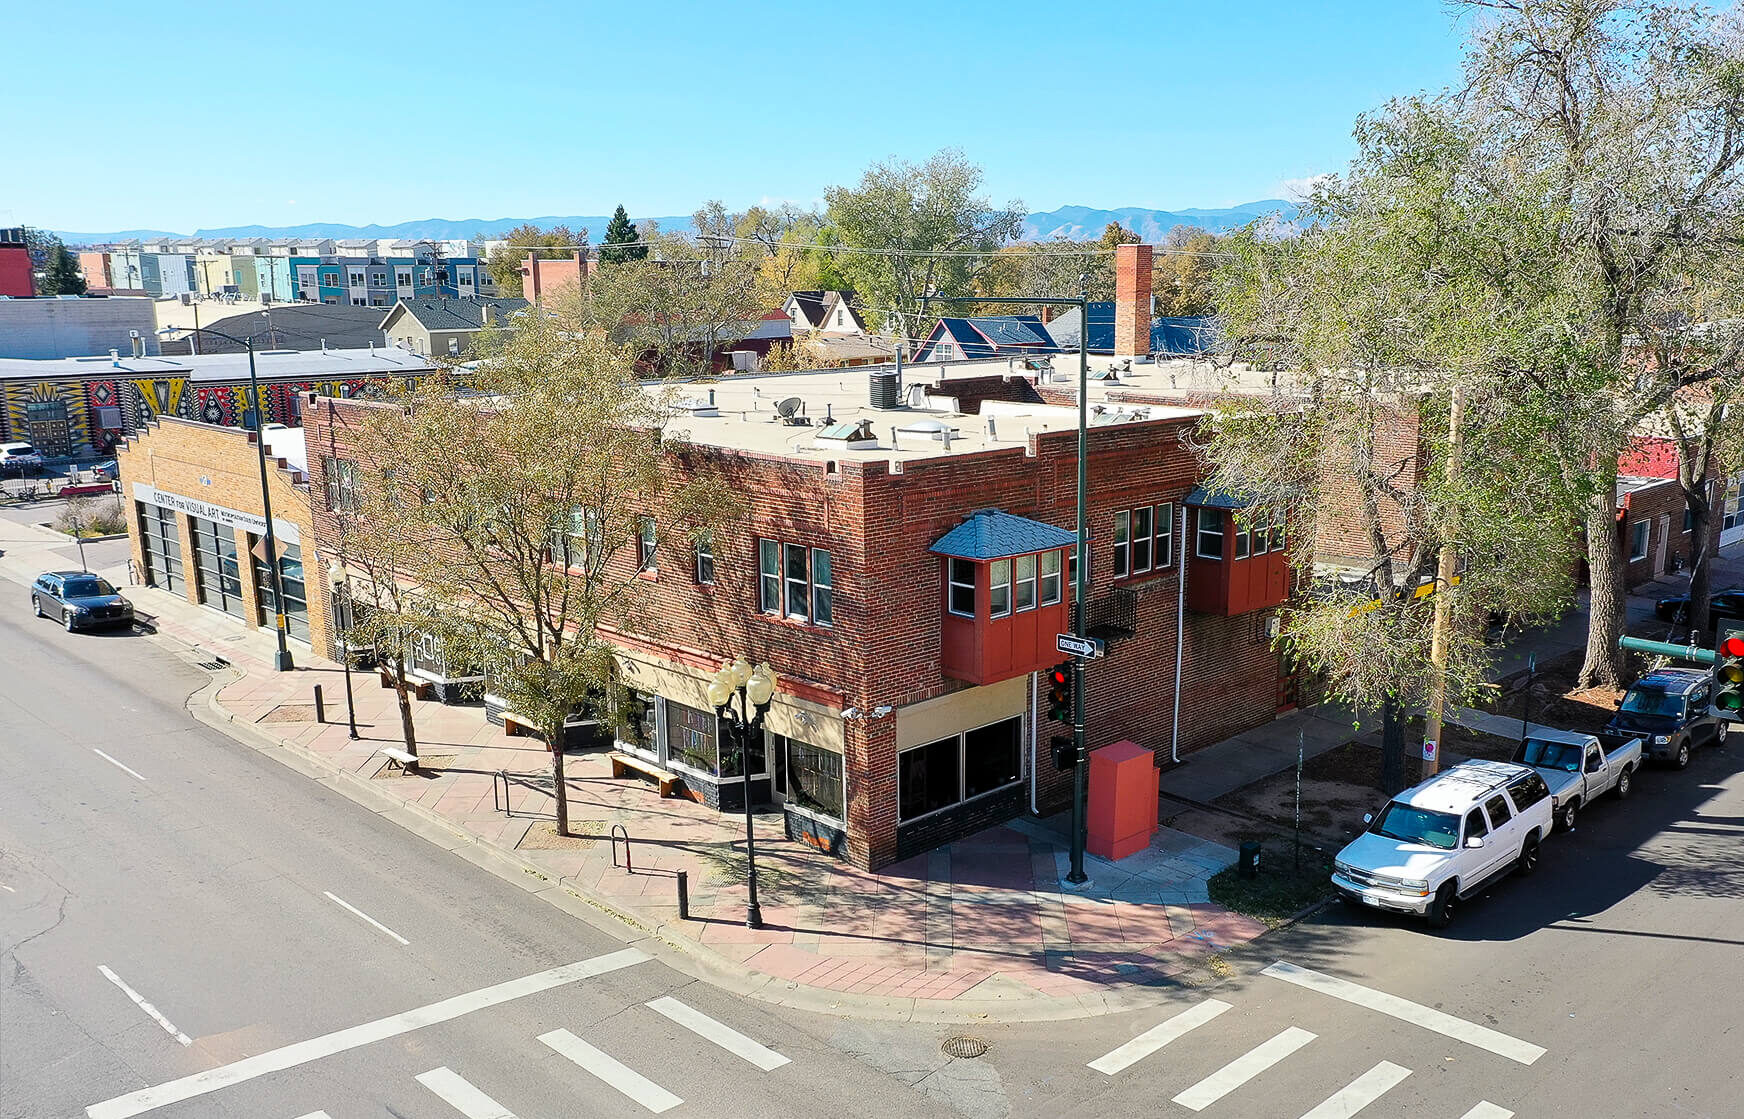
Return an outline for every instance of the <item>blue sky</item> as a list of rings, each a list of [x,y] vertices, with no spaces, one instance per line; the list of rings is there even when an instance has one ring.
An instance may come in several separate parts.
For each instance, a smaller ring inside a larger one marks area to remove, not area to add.
[[[1214,207],[1278,195],[1286,183],[1340,167],[1350,156],[1353,117],[1395,95],[1442,87],[1457,76],[1460,29],[1439,0],[1249,0],[1245,3],[892,0],[841,4],[672,0],[460,3],[443,0],[276,4],[195,0],[17,0],[8,13],[9,58],[0,71],[7,155],[0,158],[0,222],[87,231],[148,227],[185,232],[203,226],[609,213],[621,201],[638,217],[687,212],[713,197],[736,209],[761,201],[816,202],[828,186],[855,181],[869,161],[959,146],[986,170],[987,193],[1041,211],[1063,206]]]

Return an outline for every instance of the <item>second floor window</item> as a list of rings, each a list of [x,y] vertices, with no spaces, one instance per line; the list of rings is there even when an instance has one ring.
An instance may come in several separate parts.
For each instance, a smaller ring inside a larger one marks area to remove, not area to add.
[[[948,559],[948,592],[947,609],[950,613],[973,618],[975,612],[975,582],[976,568],[974,563],[966,559],[953,557]]]
[[[1195,555],[1203,559],[1222,560],[1224,556],[1224,541],[1223,514],[1221,510],[1209,508],[1201,508],[1196,511],[1196,528]]]
[[[641,572],[653,572],[657,570],[657,543],[654,517],[643,516],[638,518],[638,565]]]
[[[1166,568],[1172,563],[1173,503],[1164,503],[1153,506],[1142,506],[1114,513],[1113,565],[1115,578],[1120,578]]]
[[[989,566],[990,582],[990,617],[997,618],[1011,614],[1011,561],[1007,559],[994,560]]]
[[[763,613],[784,616],[793,621],[806,622],[825,627],[833,625],[833,571],[830,553],[824,549],[766,539],[758,539],[759,576],[759,608]]]
[[[1057,603],[1061,600],[1061,552],[1057,550],[1041,553],[1040,562],[1040,581],[1041,603],[1048,606]]]
[[[324,455],[325,496],[328,508],[334,510],[355,511],[358,507],[356,489],[356,463],[351,460]]]
[[[715,563],[712,547],[712,537],[704,533],[695,540],[695,582],[704,585],[712,585],[715,581]]]

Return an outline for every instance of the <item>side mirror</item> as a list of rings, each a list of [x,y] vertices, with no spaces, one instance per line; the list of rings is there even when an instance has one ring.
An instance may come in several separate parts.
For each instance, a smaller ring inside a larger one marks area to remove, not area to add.
[[[1362,818],[1362,820],[1365,825],[1369,825],[1373,823],[1374,817],[1372,813],[1365,813]]]
[[[1480,836],[1471,836],[1466,839],[1464,846],[1469,849],[1482,849],[1485,845],[1485,839]]]
[[[1618,698],[1613,701],[1614,707],[1620,709],[1622,704],[1622,698]]]

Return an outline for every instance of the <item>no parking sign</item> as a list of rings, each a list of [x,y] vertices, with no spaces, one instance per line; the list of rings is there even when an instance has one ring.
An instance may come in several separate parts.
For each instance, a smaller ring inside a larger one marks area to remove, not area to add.
[[[1426,761],[1432,761],[1436,760],[1437,754],[1437,743],[1432,740],[1425,740],[1422,745],[1422,758]]]

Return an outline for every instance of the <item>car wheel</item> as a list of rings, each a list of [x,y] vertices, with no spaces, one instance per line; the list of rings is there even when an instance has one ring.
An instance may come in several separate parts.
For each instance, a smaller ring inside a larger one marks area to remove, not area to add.
[[[1557,810],[1556,815],[1556,827],[1565,832],[1574,830],[1578,809],[1578,803],[1572,800]]]
[[[1620,774],[1615,786],[1615,794],[1618,799],[1626,799],[1632,791],[1632,770],[1626,767]]]
[[[1675,767],[1681,770],[1688,766],[1690,759],[1690,749],[1686,738],[1679,746],[1674,761]]]
[[[1449,881],[1438,890],[1426,914],[1428,923],[1431,927],[1440,929],[1448,927],[1452,922],[1457,901],[1457,891],[1455,882]]]
[[[1540,843],[1535,833],[1527,838],[1521,850],[1517,865],[1518,872],[1523,876],[1529,876],[1535,873],[1538,868],[1540,851]]]
[[[37,596],[33,594],[31,598],[32,609],[35,617],[40,619],[45,616],[40,604],[40,601]]]
[[[74,620],[72,611],[62,610],[62,623],[67,632],[72,632],[74,629]]]

